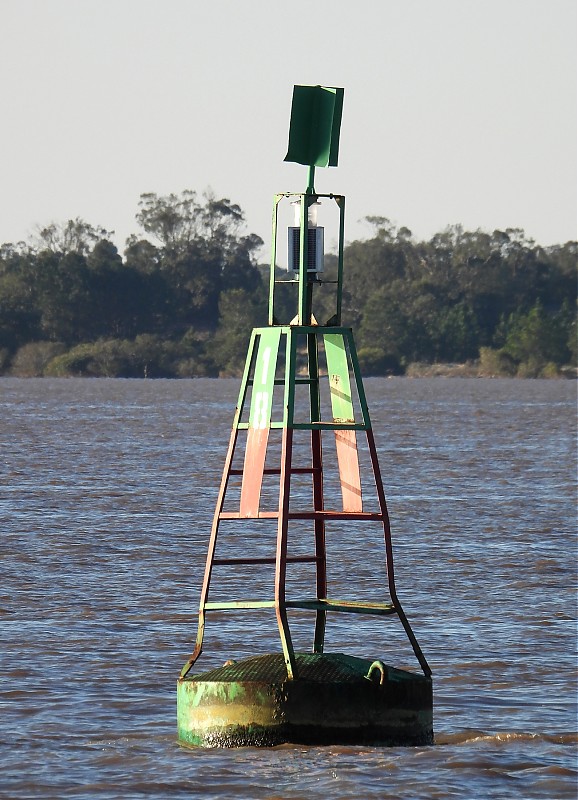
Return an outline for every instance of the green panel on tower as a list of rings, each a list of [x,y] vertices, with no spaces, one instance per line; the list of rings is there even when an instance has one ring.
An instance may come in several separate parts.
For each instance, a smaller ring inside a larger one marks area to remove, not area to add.
[[[344,90],[340,88],[320,86],[295,86],[293,94],[288,151],[284,160],[310,166],[337,166]]]

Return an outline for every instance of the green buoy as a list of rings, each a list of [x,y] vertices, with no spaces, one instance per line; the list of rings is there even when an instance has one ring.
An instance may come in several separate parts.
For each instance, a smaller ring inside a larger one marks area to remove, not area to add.
[[[326,744],[424,745],[433,743],[432,674],[396,594],[389,518],[373,433],[351,329],[341,326],[345,198],[341,195],[316,193],[313,183],[315,166],[337,166],[343,90],[330,87],[294,86],[287,159],[310,166],[306,192],[277,194],[274,203],[268,326],[252,331],[211,531],[200,603],[196,647],[181,672],[177,686],[178,742],[190,746],[270,746],[283,743]],[[331,570],[324,542],[333,525],[362,522],[364,532],[377,529],[384,536],[383,595],[371,601],[330,596]],[[274,612],[282,651],[233,662],[201,674],[192,670],[202,652],[206,617],[217,612]],[[414,673],[383,664],[378,651],[367,659],[325,651],[326,624],[334,615],[344,613],[398,619],[404,630],[423,673]],[[213,574],[218,568],[224,584],[232,574],[242,575],[244,588],[251,587],[250,570],[271,565],[270,598],[237,597],[219,602],[209,599]],[[323,280],[323,229],[317,225],[316,212],[320,201],[338,206],[339,238],[336,276],[331,280]],[[296,222],[289,230],[287,277],[277,276],[278,206],[287,199],[295,206]],[[287,610],[314,613],[312,653],[294,652]],[[302,596],[288,596],[285,576],[294,563],[311,570],[314,588]],[[325,324],[319,324],[313,313],[314,289],[334,288],[335,310]],[[297,316],[280,324],[276,293],[280,283],[297,294]],[[268,556],[248,556],[254,525],[270,530],[271,551]],[[339,475],[340,507],[328,508],[324,484],[331,469]],[[358,440],[363,440],[373,479],[362,484]],[[310,505],[302,490],[292,492],[293,482],[310,480]],[[230,529],[242,543],[238,556],[231,557]],[[321,445],[332,440],[335,457],[330,465]],[[263,491],[264,485],[275,486],[273,506]],[[219,545],[225,538],[227,557],[220,556]],[[303,442],[307,445],[308,461],[302,462]],[[275,466],[270,466],[268,454],[277,453]],[[311,552],[302,553],[307,541]]]
[[[288,680],[282,654],[258,656],[178,682],[178,725],[180,742],[185,745],[210,747],[273,746],[289,742],[310,745],[336,744],[375,745],[426,745],[432,743],[432,697],[431,680],[423,676],[386,666],[381,663],[336,653],[332,654],[296,653],[295,657],[300,679]]]

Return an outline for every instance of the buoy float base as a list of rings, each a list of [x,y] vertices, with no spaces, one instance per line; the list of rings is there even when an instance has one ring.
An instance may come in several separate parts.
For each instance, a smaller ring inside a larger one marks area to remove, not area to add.
[[[188,746],[213,747],[267,747],[287,743],[315,745],[344,744],[389,746],[433,744],[433,707],[431,678],[363,659],[342,654],[309,654],[296,654],[297,678],[289,681],[282,654],[270,654],[233,662],[208,672],[179,679],[177,686],[177,719],[179,743]]]

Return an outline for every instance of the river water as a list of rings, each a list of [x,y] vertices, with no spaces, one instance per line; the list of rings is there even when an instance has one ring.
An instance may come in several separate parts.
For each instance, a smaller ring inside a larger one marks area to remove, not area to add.
[[[392,523],[398,594],[433,671],[435,746],[415,748],[327,747],[285,746],[273,749],[189,750],[176,745],[175,682],[195,640],[197,607],[209,529],[238,390],[237,380],[132,381],[99,379],[0,379],[0,649],[0,798],[251,798],[267,800],[405,798],[575,798],[577,789],[576,640],[575,382],[465,379],[370,379],[365,382]],[[234,619],[224,614],[208,629],[202,663],[208,668],[228,658],[280,650],[274,620],[245,615]],[[342,614],[326,649],[380,658],[396,666],[416,668],[406,642],[389,621],[351,627]],[[372,551],[334,540],[336,569],[361,596],[375,564]]]

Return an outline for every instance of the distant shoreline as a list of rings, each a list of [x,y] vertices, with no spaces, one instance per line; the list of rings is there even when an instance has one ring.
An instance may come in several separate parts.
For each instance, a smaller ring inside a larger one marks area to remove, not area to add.
[[[482,367],[479,361],[462,363],[441,363],[437,364],[415,363],[410,364],[402,377],[413,378],[446,377],[491,378],[548,379],[578,379],[578,368],[570,366],[560,368],[556,374],[535,376],[517,375],[508,375],[490,371]]]
[[[362,375],[363,379],[374,378],[405,378],[409,379],[436,378],[478,378],[530,380],[578,380],[578,368],[571,365],[560,368],[556,373],[535,375],[510,375],[491,371],[483,367],[479,361],[461,363],[436,363],[432,364],[417,362],[408,365],[405,374],[375,374],[367,373]],[[19,374],[14,372],[0,374],[0,378],[16,378],[20,379],[45,378],[71,379],[72,378],[130,380],[182,380],[207,379],[211,380],[232,379],[240,380],[240,376],[231,374],[178,376],[165,377],[161,376],[134,376],[130,377],[118,376],[69,374],[57,376],[51,375]],[[325,376],[324,371],[320,371],[320,376]]]

